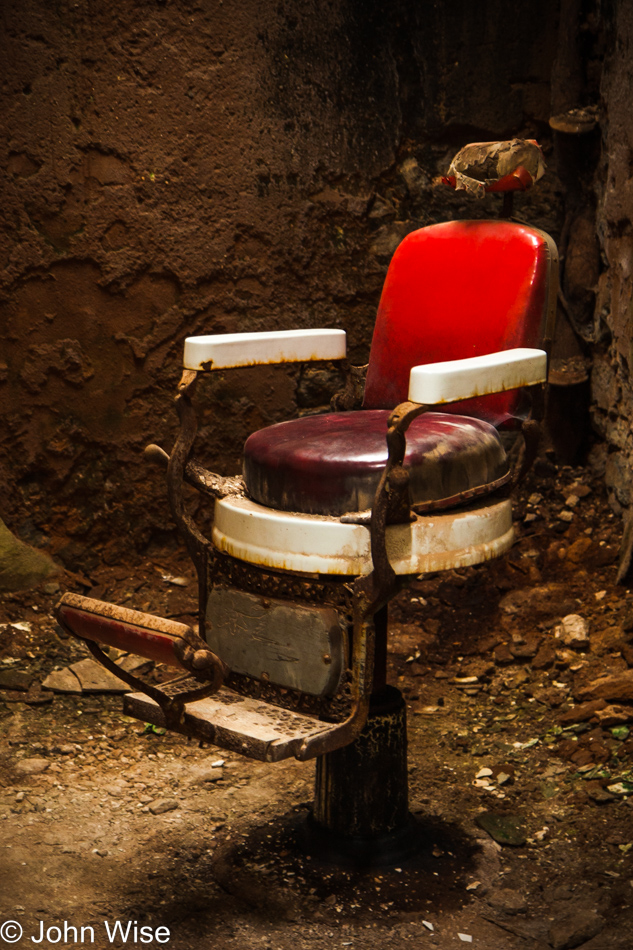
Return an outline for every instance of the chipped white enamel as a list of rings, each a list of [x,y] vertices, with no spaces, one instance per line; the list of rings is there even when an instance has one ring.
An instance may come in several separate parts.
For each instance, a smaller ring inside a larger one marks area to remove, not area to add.
[[[426,405],[435,405],[504,391],[545,382],[547,375],[547,356],[544,350],[529,348],[516,348],[508,350],[465,359],[434,363],[413,367],[410,375],[409,400]]]
[[[318,360],[343,359],[346,355],[346,334],[344,330],[330,329],[312,329],[211,335],[190,337],[185,340],[183,363],[185,369],[198,370],[218,370],[253,365]]]
[[[229,496],[216,502],[212,539],[215,547],[243,561],[276,569],[324,574],[357,575],[369,573],[372,568],[369,529],[361,525],[341,523],[337,518],[285,512],[267,508],[241,496]],[[507,498],[493,503],[474,505],[467,510],[454,510],[419,516],[411,524],[387,526],[387,548],[391,564],[397,574],[419,574],[466,566],[499,556],[512,545],[513,539],[511,504]]]

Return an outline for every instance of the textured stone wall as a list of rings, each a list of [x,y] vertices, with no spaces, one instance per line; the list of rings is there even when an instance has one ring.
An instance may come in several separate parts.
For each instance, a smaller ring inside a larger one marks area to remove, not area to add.
[[[549,82],[557,35],[557,5],[543,0],[516,0],[510,17],[502,0],[413,3],[395,0],[122,0],[8,0],[3,4],[1,185],[0,390],[4,409],[0,445],[1,515],[16,532],[79,570],[97,556],[115,560],[127,543],[145,544],[168,528],[162,477],[142,460],[142,448],[151,440],[169,447],[176,431],[172,403],[184,337],[192,333],[333,325],[348,330],[352,359],[364,361],[384,270],[397,243],[411,229],[440,219],[498,212],[493,197],[478,206],[432,183],[456,149],[467,141],[524,135],[548,140]],[[326,399],[317,381],[277,369],[228,373],[208,383],[201,399],[201,457],[218,471],[236,471],[242,439],[251,430]],[[529,220],[556,233],[558,202],[552,177],[517,207]]]
[[[603,268],[599,283],[594,325],[594,363],[592,375],[593,420],[596,428],[606,442],[603,450],[606,481],[614,510],[629,512],[633,497],[633,163],[633,6],[621,0],[612,9],[608,48],[603,75],[603,145],[602,164],[597,177],[599,230],[603,260]]]

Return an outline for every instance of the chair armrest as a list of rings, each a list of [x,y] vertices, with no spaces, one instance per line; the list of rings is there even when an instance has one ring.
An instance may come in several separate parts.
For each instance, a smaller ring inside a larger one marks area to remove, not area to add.
[[[301,330],[224,334],[190,337],[185,340],[183,368],[198,371],[217,370],[254,365],[321,360],[344,359],[346,355],[346,334],[344,330],[330,329]]]
[[[547,380],[547,354],[544,350],[529,348],[516,348],[481,356],[451,361],[434,363],[413,367],[410,374],[409,399],[414,402],[426,405],[436,405],[542,383]]]

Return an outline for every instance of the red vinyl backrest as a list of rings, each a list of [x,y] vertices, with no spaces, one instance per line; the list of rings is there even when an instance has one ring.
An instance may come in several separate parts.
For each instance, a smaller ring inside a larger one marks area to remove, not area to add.
[[[522,346],[542,347],[547,325],[551,323],[557,286],[557,254],[554,242],[544,232],[512,221],[449,221],[412,232],[399,244],[390,264],[380,300],[370,354],[363,408],[391,408],[408,399],[409,372],[414,365],[464,358]],[[442,407],[442,411],[461,412],[487,419],[497,425],[511,424],[512,419],[523,415],[521,393],[513,391]]]

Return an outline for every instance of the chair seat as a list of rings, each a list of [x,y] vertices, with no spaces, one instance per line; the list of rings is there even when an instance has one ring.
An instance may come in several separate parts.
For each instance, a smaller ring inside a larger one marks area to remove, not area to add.
[[[258,431],[249,437],[244,447],[244,480],[248,495],[260,504],[279,510],[333,516],[370,509],[387,456],[386,435],[390,410],[362,410],[353,412],[311,416],[277,424]],[[488,423],[475,418],[429,411],[415,419],[408,430],[405,464],[410,473],[409,502],[418,512],[450,507],[491,492],[506,482],[510,476],[508,461],[496,429]]]

